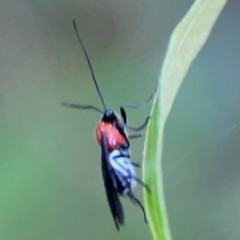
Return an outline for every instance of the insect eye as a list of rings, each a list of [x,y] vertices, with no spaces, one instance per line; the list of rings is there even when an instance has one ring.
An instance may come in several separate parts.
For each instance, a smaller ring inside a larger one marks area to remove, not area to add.
[[[107,110],[106,113],[107,118],[108,117],[112,115],[114,113],[110,110]]]

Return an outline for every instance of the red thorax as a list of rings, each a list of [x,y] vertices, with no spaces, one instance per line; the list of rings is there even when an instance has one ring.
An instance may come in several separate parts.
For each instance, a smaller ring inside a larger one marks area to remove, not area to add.
[[[108,150],[111,151],[115,150],[117,147],[117,145],[121,145],[126,143],[126,142],[123,136],[121,135],[116,127],[110,123],[102,122],[101,122],[97,125],[96,130],[96,137],[99,144],[101,147],[102,138],[102,134],[103,132],[106,136],[107,140]]]

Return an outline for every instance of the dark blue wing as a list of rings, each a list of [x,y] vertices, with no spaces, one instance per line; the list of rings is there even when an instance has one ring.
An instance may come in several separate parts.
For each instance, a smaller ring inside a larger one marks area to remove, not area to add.
[[[102,133],[102,173],[107,197],[109,206],[116,226],[117,230],[119,230],[119,225],[123,225],[124,223],[124,215],[122,206],[120,201],[119,198],[117,187],[116,177],[114,172],[109,162],[109,153],[107,147],[107,142],[106,137],[104,133]]]

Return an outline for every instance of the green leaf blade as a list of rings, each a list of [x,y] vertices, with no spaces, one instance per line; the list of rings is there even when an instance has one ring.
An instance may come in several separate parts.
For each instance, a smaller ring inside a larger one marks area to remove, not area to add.
[[[175,29],[171,37],[167,53],[165,58],[160,76],[161,81],[159,85],[161,86],[154,101],[151,113],[151,117],[146,134],[143,161],[143,181],[152,189],[150,194],[144,189],[144,198],[150,229],[154,240],[171,240],[171,235],[168,223],[166,207],[164,196],[162,166],[163,145],[164,127],[175,98],[186,74],[192,63],[204,45],[208,38],[216,21],[227,1],[228,0],[197,0],[192,6],[186,15]]]

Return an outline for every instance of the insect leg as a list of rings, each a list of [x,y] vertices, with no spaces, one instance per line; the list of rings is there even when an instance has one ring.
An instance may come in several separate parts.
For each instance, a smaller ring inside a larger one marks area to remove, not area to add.
[[[129,176],[129,178],[135,179],[138,183],[144,187],[145,187],[145,189],[149,192],[147,193],[151,193],[151,191],[148,185],[147,185],[138,178],[134,176],[130,175],[132,176]]]
[[[121,106],[120,109],[120,111],[124,124],[128,123],[127,122],[127,117],[124,107]]]
[[[126,124],[126,128],[133,131],[137,132],[140,131],[146,127],[150,118],[150,116],[148,116],[145,121],[141,126],[137,127],[133,127]]]
[[[131,164],[135,167],[141,167],[141,165],[139,163],[135,162],[131,162]]]
[[[126,171],[126,170],[120,163],[115,160],[120,157],[124,157],[130,159],[130,154],[128,150],[124,149],[123,150],[121,146],[118,146],[117,150],[118,149],[120,153],[120,154],[114,157],[113,158],[118,166],[122,168],[122,169]],[[141,167],[141,165],[140,164],[136,162],[132,162],[130,161],[133,166],[137,167]]]
[[[120,108],[125,109],[123,108],[138,109],[144,107],[146,105],[153,99],[156,94],[158,88],[158,86],[146,101],[138,105],[129,104],[127,105],[123,105],[119,108],[122,109]]]
[[[102,114],[104,113],[102,110],[97,107],[90,105],[81,105],[69,103],[64,102],[60,105],[62,106],[70,108],[75,108],[80,109],[87,110],[91,109],[98,112]]]
[[[147,223],[148,223],[145,210],[141,202],[139,202],[141,201],[137,199],[132,193],[133,192],[128,192],[127,195],[133,204],[138,205],[141,209],[143,213],[144,217],[144,221]]]
[[[133,134],[135,135],[131,135],[128,137],[131,141],[131,139],[134,139],[142,137],[142,134]]]
[[[135,176],[129,173],[130,174],[126,177],[130,179],[135,179],[138,183],[144,187],[145,187],[149,194],[151,192],[150,188],[147,186],[149,185],[147,185],[138,178]],[[123,156],[123,157],[127,155],[121,155],[120,153],[120,155],[114,158],[112,159],[114,159],[116,164],[125,171],[128,170],[123,166],[117,161],[116,162],[116,158]],[[131,162],[133,166],[141,166],[137,163],[133,163]]]
[[[138,109],[145,106],[146,105],[153,99],[156,93],[158,88],[157,87],[154,91],[146,101],[138,105],[134,105],[130,104],[128,105],[124,105],[120,106],[120,111],[124,124],[127,124],[127,117],[125,109],[128,108],[134,109]]]

